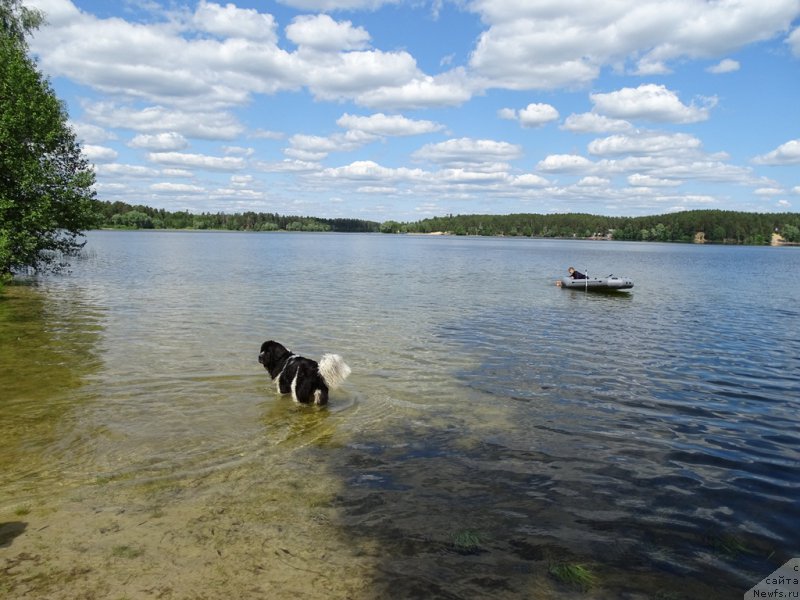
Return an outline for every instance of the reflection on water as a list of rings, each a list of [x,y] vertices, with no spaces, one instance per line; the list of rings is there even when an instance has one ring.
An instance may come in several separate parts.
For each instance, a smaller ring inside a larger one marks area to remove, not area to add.
[[[547,598],[579,592],[553,575],[554,566],[584,565],[594,576],[585,597],[727,598],[737,596],[800,550],[793,535],[800,523],[798,404],[800,396],[800,311],[785,299],[798,297],[800,281],[787,281],[779,294],[767,294],[770,273],[797,271],[799,253],[781,249],[359,235],[97,232],[90,235],[90,252],[69,277],[42,278],[37,285],[11,286],[0,300],[0,382],[8,433],[1,442],[0,532],[17,531],[0,547],[8,575],[0,588],[16,596],[59,597]],[[311,358],[332,350],[343,355],[354,372],[326,409],[299,406],[276,394],[256,356],[261,343],[270,337]],[[631,293],[594,295],[553,286],[568,264],[634,278]],[[713,286],[705,285],[718,272],[730,276]]]

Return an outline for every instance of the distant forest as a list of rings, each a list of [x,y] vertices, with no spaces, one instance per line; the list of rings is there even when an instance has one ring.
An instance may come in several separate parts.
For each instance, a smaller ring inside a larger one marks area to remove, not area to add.
[[[328,219],[311,217],[287,216],[270,213],[247,212],[230,214],[226,213],[202,213],[196,214],[185,211],[172,212],[140,205],[133,206],[122,202],[96,202],[100,228],[138,229],[183,229],[249,231],[304,231],[361,232],[378,232],[380,223],[355,219]]]
[[[133,206],[122,202],[101,202],[97,201],[98,226],[106,228],[145,229],[205,229],[251,231],[320,231],[343,232],[424,233],[440,232],[456,235],[507,236],[610,239],[632,241],[704,242],[738,244],[769,244],[773,233],[779,233],[786,243],[800,243],[800,213],[756,213],[715,210],[697,210],[642,217],[610,217],[578,213],[560,214],[452,215],[405,223],[393,221],[379,222],[355,219],[329,219],[250,212],[230,214],[224,213],[191,213],[187,211],[172,212],[140,205]]]

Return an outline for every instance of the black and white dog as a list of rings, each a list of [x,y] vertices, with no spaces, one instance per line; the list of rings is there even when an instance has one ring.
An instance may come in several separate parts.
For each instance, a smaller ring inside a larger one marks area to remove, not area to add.
[[[329,389],[336,389],[347,377],[352,372],[340,356],[335,354],[324,354],[319,362],[296,355],[281,344],[270,340],[262,344],[258,360],[268,372],[281,394],[291,394],[295,402],[327,405]]]

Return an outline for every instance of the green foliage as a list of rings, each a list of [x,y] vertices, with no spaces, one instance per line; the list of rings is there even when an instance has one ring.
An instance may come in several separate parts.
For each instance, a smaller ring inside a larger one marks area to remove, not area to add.
[[[0,33],[0,276],[26,269],[57,270],[66,265],[66,259],[79,251],[81,230],[95,225],[93,195],[94,174],[88,162],[84,159],[74,134],[67,124],[66,110],[27,53],[24,35],[41,22],[41,13],[23,8],[17,0],[0,0],[0,19],[2,26]]]
[[[800,213],[754,213],[714,210],[698,210],[643,217],[609,217],[579,213],[559,214],[463,215],[431,218],[413,223],[402,224],[390,221],[381,224],[380,231],[387,233],[429,233],[438,231],[459,235],[556,237],[561,238],[612,238],[616,240],[674,242],[692,242],[697,232],[704,232],[706,241],[717,243],[750,244],[769,244],[772,232],[780,232],[788,242],[800,241]]]
[[[112,228],[157,229],[183,229],[249,231],[289,231],[378,232],[379,223],[354,219],[329,219],[293,216],[282,216],[277,214],[251,212],[230,214],[222,213],[210,213],[192,214],[186,211],[172,212],[140,205],[133,206],[120,202],[107,202],[95,201],[95,210],[100,218],[99,226]]]
[[[564,563],[557,563],[549,566],[548,572],[557,580],[562,583],[576,587],[584,591],[588,590],[595,582],[595,575],[586,567],[580,564]]]
[[[44,15],[41,11],[23,6],[21,0],[0,0],[0,35],[9,39],[16,43],[22,48],[26,47],[26,43],[25,36],[29,34],[40,26],[44,21]]]
[[[787,242],[796,243],[800,243],[800,225],[796,225],[788,224],[783,227],[781,234]]]
[[[478,554],[481,550],[481,539],[478,533],[472,530],[463,530],[456,533],[453,537],[452,547],[455,551],[462,554]]]
[[[419,233],[445,232],[454,235],[511,236],[562,238],[612,238],[616,240],[678,242],[692,242],[698,232],[703,232],[707,242],[742,244],[769,244],[772,232],[780,232],[786,241],[800,243],[800,213],[751,213],[713,210],[691,211],[644,217],[610,217],[578,213],[560,214],[463,215],[438,217],[407,223],[390,220],[380,223],[354,219],[329,219],[249,212],[232,214],[218,213],[192,214],[186,211],[172,212],[140,205],[133,206],[120,202],[97,202],[94,207],[101,218],[101,226],[115,228],[134,228],[205,229],[255,231],[305,231]]]

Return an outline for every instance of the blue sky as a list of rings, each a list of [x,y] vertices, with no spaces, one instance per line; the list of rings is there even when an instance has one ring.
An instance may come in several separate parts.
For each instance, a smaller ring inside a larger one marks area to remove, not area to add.
[[[226,212],[258,211],[292,215],[410,221],[443,214],[584,212],[608,215],[649,215],[691,209],[798,212],[800,200],[800,0],[488,0],[238,0],[218,3],[207,0],[26,0],[47,14],[47,23],[31,40],[31,49],[67,107],[86,154],[96,166],[98,198],[175,210]]]

